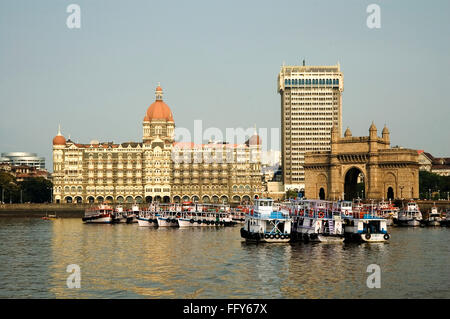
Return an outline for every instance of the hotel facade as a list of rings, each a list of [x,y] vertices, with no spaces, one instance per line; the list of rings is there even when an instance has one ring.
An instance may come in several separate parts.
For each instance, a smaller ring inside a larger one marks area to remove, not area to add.
[[[256,132],[243,144],[212,143],[202,144],[175,142],[174,137],[175,124],[172,112],[168,105],[163,102],[163,91],[159,85],[155,91],[156,101],[147,109],[143,122],[143,142],[130,142],[118,144],[93,141],[87,145],[64,139],[60,130],[53,140],[53,202],[58,203],[93,203],[108,202],[112,203],[173,202],[189,201],[207,203],[241,203],[250,202],[263,193],[261,165],[261,141]]]
[[[278,91],[281,97],[281,141],[283,180],[285,190],[294,189],[301,192],[305,187],[305,172],[303,166],[306,152],[330,150],[331,130],[334,125],[340,133],[342,129],[342,108],[343,76],[339,64],[332,66],[282,66],[278,78]]]

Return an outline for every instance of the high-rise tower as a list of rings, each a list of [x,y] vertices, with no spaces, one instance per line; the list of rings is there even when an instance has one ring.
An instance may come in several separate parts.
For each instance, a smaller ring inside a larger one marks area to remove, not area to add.
[[[282,66],[278,78],[278,91],[281,96],[282,160],[283,174],[283,181],[286,189],[295,189],[300,190],[304,189],[305,181],[303,165],[305,152],[312,151],[330,151],[331,128],[335,126],[340,135],[342,124],[342,107],[343,75],[338,64],[334,66]]]

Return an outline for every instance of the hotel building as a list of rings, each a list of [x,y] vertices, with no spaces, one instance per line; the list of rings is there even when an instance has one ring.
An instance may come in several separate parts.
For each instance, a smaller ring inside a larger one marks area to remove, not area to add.
[[[334,124],[341,133],[342,119],[342,107],[343,75],[338,64],[334,66],[282,66],[278,78],[278,91],[281,97],[282,161],[284,190],[292,189],[303,190],[305,186],[304,158],[305,152],[316,151],[330,151],[331,129]]]
[[[263,193],[260,151],[262,142],[257,134],[253,135],[243,145],[220,143],[198,144],[174,142],[175,123],[172,112],[168,105],[163,102],[163,91],[159,85],[156,90],[156,101],[147,109],[143,122],[143,142],[130,142],[118,144],[93,141],[87,145],[64,139],[60,130],[53,140],[53,178],[54,188],[53,195],[55,203],[94,203],[107,201],[113,203],[153,202],[151,201],[169,202],[190,201],[208,203],[236,203],[249,202]]]

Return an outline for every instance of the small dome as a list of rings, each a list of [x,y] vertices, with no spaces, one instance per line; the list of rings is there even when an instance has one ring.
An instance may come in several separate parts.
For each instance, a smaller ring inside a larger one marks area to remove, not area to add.
[[[57,134],[53,139],[53,145],[64,145],[66,144],[66,140],[63,135],[62,137],[60,126],[59,124],[58,128],[58,132]]]
[[[351,137],[352,135],[352,134],[349,128],[347,126],[347,128],[344,134],[345,137]]]
[[[382,131],[382,133],[383,135],[388,134],[389,134],[389,131],[386,125],[385,125]]]
[[[53,145],[64,145],[66,144],[66,140],[63,135],[58,135],[54,137],[53,141]]]
[[[162,92],[162,90],[161,86],[157,85],[159,86],[156,88],[156,91],[158,91]]]
[[[376,131],[377,129],[373,121],[369,129],[369,131]]]
[[[255,134],[249,138],[246,144],[250,146],[257,145],[261,145],[261,137],[260,139],[259,135]]]

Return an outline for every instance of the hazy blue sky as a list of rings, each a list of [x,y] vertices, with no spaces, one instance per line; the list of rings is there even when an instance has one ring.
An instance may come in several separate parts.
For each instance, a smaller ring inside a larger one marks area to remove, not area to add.
[[[0,151],[32,151],[46,157],[47,167],[51,167],[52,140],[60,122],[65,136],[82,143],[88,143],[91,139],[120,142],[141,140],[142,122],[146,109],[154,100],[154,89],[159,80],[165,91],[165,100],[172,109],[177,126],[192,128],[194,119],[203,119],[203,126],[228,127],[280,127],[280,98],[276,90],[276,78],[283,60],[287,65],[300,64],[305,57],[307,64],[330,65],[339,61],[344,74],[343,129],[349,126],[354,135],[367,135],[372,119],[380,130],[386,122],[391,132],[391,144],[426,150],[436,156],[450,156],[449,128],[450,32],[450,1],[299,1],[153,1],[71,0],[37,1],[1,0],[0,8]],[[68,29],[66,8],[71,2],[81,6],[81,29]],[[366,8],[371,2],[381,6],[381,29],[368,29]]]

